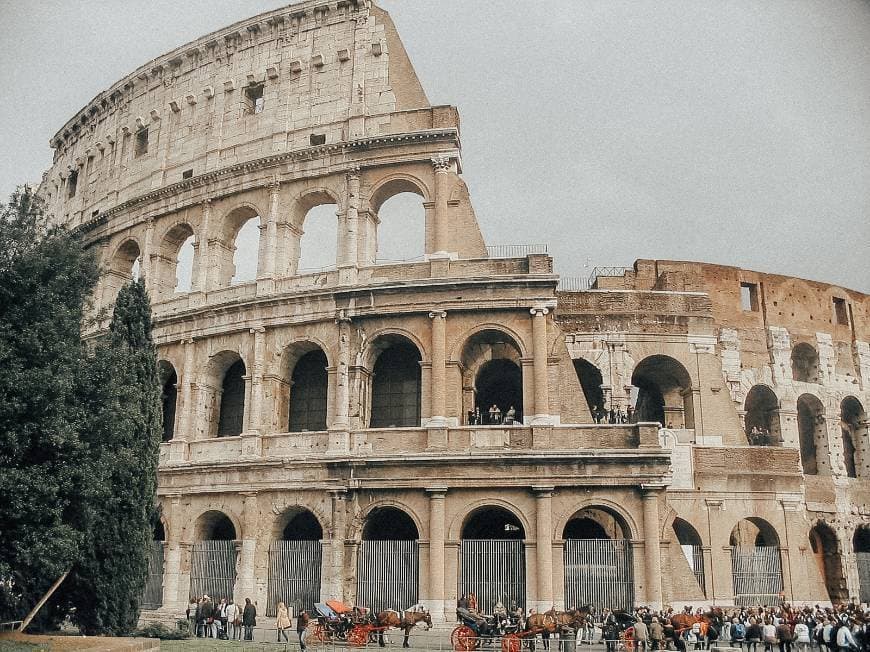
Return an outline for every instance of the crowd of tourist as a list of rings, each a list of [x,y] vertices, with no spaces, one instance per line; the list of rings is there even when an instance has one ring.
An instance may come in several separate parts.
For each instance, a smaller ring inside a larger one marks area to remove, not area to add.
[[[512,404],[504,413],[498,405],[494,404],[489,409],[482,412],[479,407],[468,411],[467,416],[467,425],[514,425],[517,421],[517,413],[515,408]]]
[[[255,605],[247,598],[243,607],[234,603],[232,598],[228,599],[222,598],[217,604],[206,594],[199,598],[192,597],[186,611],[186,616],[190,624],[191,631],[196,637],[235,640],[253,640],[253,630],[256,625],[257,612]]]
[[[601,424],[616,424],[633,423],[635,420],[635,408],[629,405],[624,412],[620,407],[608,409],[597,405],[593,405],[591,412],[594,422]]]

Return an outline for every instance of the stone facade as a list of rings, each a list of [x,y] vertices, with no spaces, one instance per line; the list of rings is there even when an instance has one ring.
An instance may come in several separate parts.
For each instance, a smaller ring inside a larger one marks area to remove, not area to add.
[[[234,595],[269,602],[272,542],[289,536],[300,513],[316,518],[322,549],[319,595],[358,602],[365,541],[394,539],[379,513],[402,517],[419,549],[415,595],[442,621],[462,589],[465,545],[494,523],[522,539],[522,601],[528,608],[567,604],[571,573],[584,572],[569,564],[569,540],[620,538],[632,554],[620,569],[633,601],[646,604],[731,603],[746,598],[732,574],[732,557],[740,547],[773,548],[781,566],[779,590],[786,600],[817,603],[858,594],[862,530],[870,525],[870,456],[866,412],[870,374],[870,297],[829,285],[701,263],[642,260],[621,275],[599,276],[589,291],[561,292],[548,255],[520,250],[512,257],[496,257],[483,241],[461,172],[458,111],[452,106],[430,106],[388,15],[366,0],[308,1],[242,21],[160,56],[96,97],[51,139],[56,157],[40,188],[54,219],[82,230],[104,264],[94,308],[110,308],[119,287],[139,270],[151,291],[165,396],[166,438],[161,446],[158,490],[163,519],[162,609],[178,612],[191,594],[198,543],[221,539],[235,541]],[[425,257],[413,263],[378,263],[379,207],[404,191],[419,194],[425,211]],[[313,206],[337,204],[336,260],[328,269],[303,274],[298,267],[306,217]],[[260,220],[256,279],[234,284],[236,237],[250,219]],[[517,408],[514,424],[471,424],[475,406],[486,412],[492,403]],[[180,247],[192,238],[191,290],[176,292]],[[630,423],[597,424],[595,408],[634,413]]]

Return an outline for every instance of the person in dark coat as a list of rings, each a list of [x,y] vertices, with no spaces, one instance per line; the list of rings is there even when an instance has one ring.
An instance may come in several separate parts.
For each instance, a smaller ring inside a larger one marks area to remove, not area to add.
[[[250,598],[246,598],[242,618],[242,624],[244,627],[244,640],[251,641],[253,640],[253,629],[256,625],[256,608],[251,602]]]

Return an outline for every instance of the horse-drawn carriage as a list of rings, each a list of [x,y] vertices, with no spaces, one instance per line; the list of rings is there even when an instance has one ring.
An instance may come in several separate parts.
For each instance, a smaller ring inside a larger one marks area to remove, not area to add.
[[[329,600],[324,603],[315,604],[316,619],[309,624],[310,631],[305,641],[312,644],[339,641],[345,641],[352,646],[361,647],[370,642],[377,642],[382,648],[385,644],[384,633],[391,628],[401,628],[404,633],[403,647],[409,647],[410,629],[422,622],[430,628],[432,624],[429,612],[423,609],[409,609],[402,613],[392,610],[381,611],[376,614],[366,607],[351,607],[337,600]]]
[[[588,613],[587,608],[559,612],[552,610],[546,613],[530,615],[525,622],[520,622],[517,618],[509,616],[485,615],[460,606],[457,610],[457,615],[462,623],[451,632],[451,643],[455,652],[469,652],[482,648],[491,648],[498,644],[502,652],[520,652],[524,641],[532,641],[538,634],[549,635],[565,632],[569,629],[574,633]]]

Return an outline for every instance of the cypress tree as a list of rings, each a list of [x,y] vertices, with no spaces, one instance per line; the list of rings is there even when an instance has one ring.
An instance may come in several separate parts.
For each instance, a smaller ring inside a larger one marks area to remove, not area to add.
[[[98,481],[94,490],[94,509],[88,516],[87,537],[80,560],[73,569],[65,591],[66,598],[76,607],[74,619],[84,634],[126,634],[135,628],[139,613],[139,602],[147,576],[156,488],[158,451],[162,429],[162,415],[155,346],[152,339],[150,304],[143,280],[127,284],[118,295],[108,334],[96,347],[81,384],[81,401],[87,412],[82,437],[91,449],[94,476]]]
[[[15,192],[7,205],[0,204],[0,420],[0,612],[0,621],[20,619],[79,556],[84,537],[81,518],[83,493],[87,493],[87,448],[78,436],[82,416],[76,390],[84,355],[80,337],[87,301],[99,275],[94,257],[84,250],[81,240],[63,229],[48,225],[41,202],[26,185]],[[51,620],[50,610],[45,610],[37,626]]]

